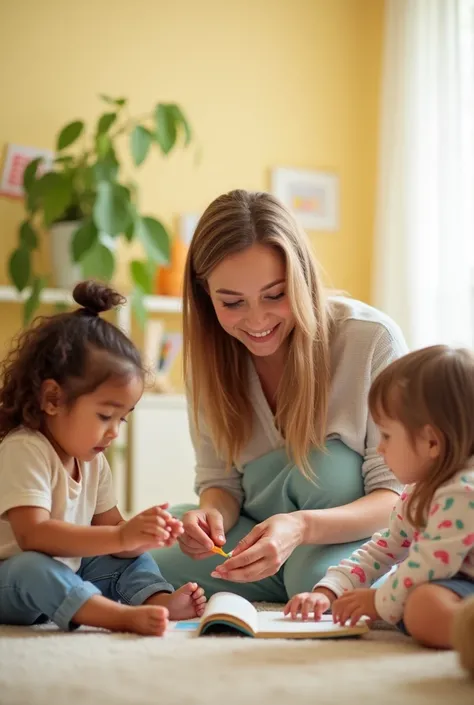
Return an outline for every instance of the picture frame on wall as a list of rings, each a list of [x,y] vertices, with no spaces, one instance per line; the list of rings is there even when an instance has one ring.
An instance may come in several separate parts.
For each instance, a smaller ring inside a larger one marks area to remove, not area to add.
[[[272,194],[280,200],[293,214],[299,223],[305,230],[336,232],[340,226],[340,194],[339,179],[338,174],[314,170],[279,167],[272,170],[271,186]]]

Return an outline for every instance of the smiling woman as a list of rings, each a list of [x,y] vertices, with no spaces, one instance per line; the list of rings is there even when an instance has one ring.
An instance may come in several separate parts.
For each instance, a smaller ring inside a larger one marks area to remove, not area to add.
[[[392,360],[406,352],[400,329],[386,316],[363,303],[326,295],[308,240],[286,208],[270,194],[236,190],[217,198],[202,215],[188,253],[184,292],[184,351],[190,422],[196,453],[196,487],[200,496],[199,508],[184,506],[173,509],[183,519],[184,531],[176,547],[156,554],[176,586],[197,575],[208,593],[231,588],[249,599],[284,601],[291,594],[311,589],[329,566],[348,555],[363,538],[384,525],[400,486],[377,452],[378,433],[366,407],[370,381]],[[211,552],[214,545],[223,546],[234,553],[225,563]],[[193,563],[191,559],[207,559],[203,564]]]

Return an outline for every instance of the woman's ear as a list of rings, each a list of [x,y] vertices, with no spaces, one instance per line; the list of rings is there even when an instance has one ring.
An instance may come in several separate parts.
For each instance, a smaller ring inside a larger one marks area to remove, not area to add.
[[[54,416],[58,414],[63,401],[63,393],[59,384],[55,380],[47,379],[42,383],[41,390],[41,410],[50,416]]]

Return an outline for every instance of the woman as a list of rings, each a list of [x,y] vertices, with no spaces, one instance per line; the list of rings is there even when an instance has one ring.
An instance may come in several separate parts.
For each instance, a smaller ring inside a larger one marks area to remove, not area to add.
[[[184,350],[190,425],[197,458],[196,483],[200,507],[182,506],[172,510],[182,518],[185,530],[177,547],[159,552],[160,567],[174,585],[198,579],[208,595],[227,588],[252,600],[285,601],[296,593],[311,590],[330,565],[336,564],[386,523],[400,487],[376,451],[378,440],[376,428],[368,413],[367,400],[371,380],[387,364],[407,351],[401,332],[390,319],[369,306],[347,298],[326,298],[308,239],[282,204],[269,194],[235,190],[214,200],[200,219],[188,254],[184,291]],[[209,551],[215,545],[235,552],[226,562]]]

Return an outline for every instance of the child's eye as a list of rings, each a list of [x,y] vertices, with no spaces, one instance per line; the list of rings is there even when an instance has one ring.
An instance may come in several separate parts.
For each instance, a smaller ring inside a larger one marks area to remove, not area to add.
[[[102,414],[99,413],[98,416],[102,421],[107,422],[105,421],[110,421],[112,417]]]
[[[121,418],[120,421],[122,423],[127,423],[127,419],[125,418]]]
[[[243,302],[244,301],[238,300],[240,301],[232,302],[222,302],[224,307],[229,308],[236,308],[240,306]]]
[[[389,439],[389,434],[385,433],[381,433],[381,436],[384,441],[388,441]]]

